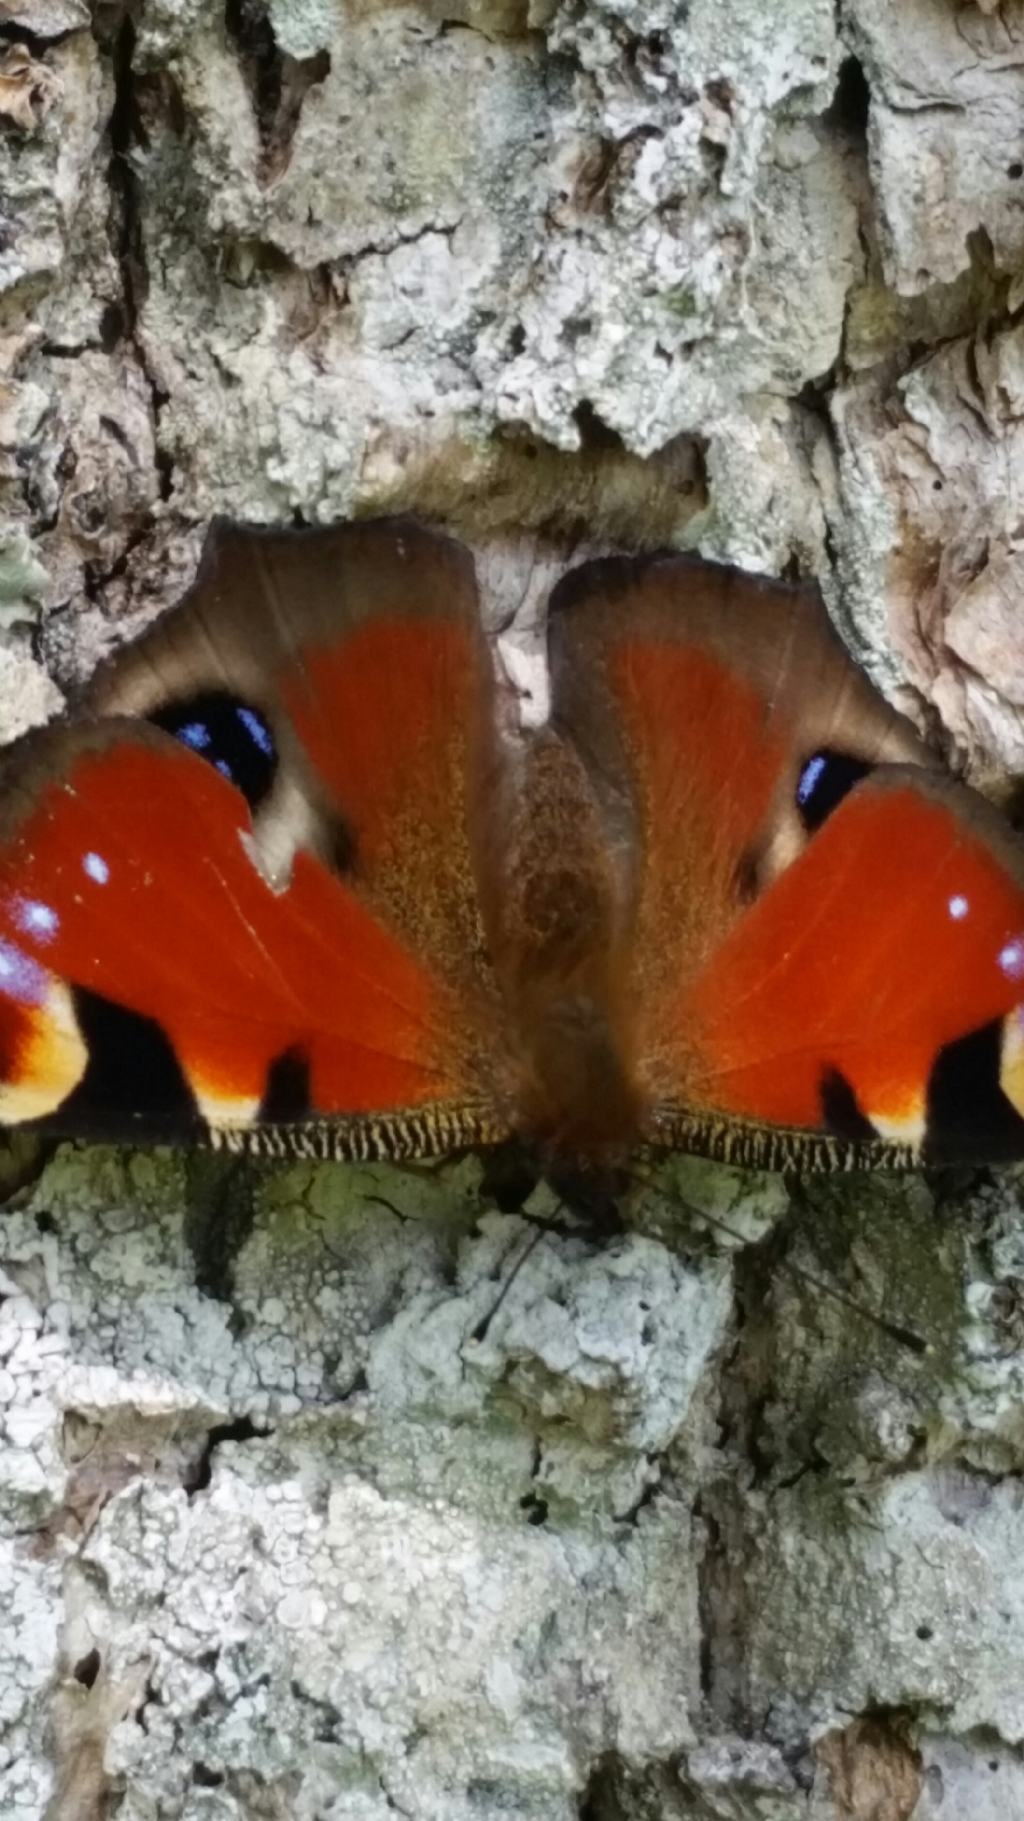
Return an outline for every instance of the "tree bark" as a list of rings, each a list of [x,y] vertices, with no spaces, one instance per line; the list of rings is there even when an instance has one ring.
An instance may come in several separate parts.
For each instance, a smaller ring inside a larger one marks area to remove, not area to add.
[[[499,1821],[1011,1821],[1024,1815],[1022,1214],[1012,1174],[792,1184],[679,1160],[668,1196],[634,1195],[628,1232],[602,1247],[494,1210],[473,1159],[421,1178],[379,1168],[294,1168],[255,1182],[252,1210],[227,1207],[237,1188],[182,1157],[64,1148],[16,1192],[0,1223],[0,1809],[12,1821],[244,1821]],[[478,549],[492,614],[531,618],[541,582],[584,550],[673,544],[770,572],[816,575],[850,647],[890,696],[997,798],[1023,769],[1024,3],[1006,0],[425,0],[422,6],[307,0],[0,0],[3,228],[0,240],[0,738],[45,718],[95,662],[185,589],[209,517],[316,523],[399,507],[445,523]],[[923,1359],[813,1287],[794,1265],[927,1336]]]

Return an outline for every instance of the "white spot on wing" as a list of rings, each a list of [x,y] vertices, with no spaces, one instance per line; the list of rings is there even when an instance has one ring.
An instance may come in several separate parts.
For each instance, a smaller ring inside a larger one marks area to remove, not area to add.
[[[42,942],[54,937],[61,923],[58,914],[52,907],[43,902],[34,900],[22,900],[17,902],[15,909],[15,917],[21,929],[27,934],[35,936]]]
[[[83,856],[82,864],[84,873],[97,884],[105,884],[109,881],[110,871],[109,866],[103,857],[96,852],[90,851]]]
[[[1017,980],[1024,978],[1024,938],[1016,937],[1005,943],[999,952],[997,962],[1002,972],[1010,979]]]

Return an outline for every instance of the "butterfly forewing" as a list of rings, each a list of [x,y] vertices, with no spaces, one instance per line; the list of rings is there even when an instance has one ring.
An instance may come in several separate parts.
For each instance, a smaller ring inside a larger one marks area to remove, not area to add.
[[[0,861],[0,1001],[3,1078],[2,1118],[48,1117],[63,1130],[172,1132],[214,1127],[258,1143],[265,1128],[306,1127],[325,1151],[430,1151],[504,1131],[507,1082],[476,890],[475,792],[492,763],[493,673],[480,631],[471,559],[455,545],[400,522],[297,535],[223,529],[215,535],[190,598],[98,681],[91,706],[113,717],[46,732],[14,753]]]

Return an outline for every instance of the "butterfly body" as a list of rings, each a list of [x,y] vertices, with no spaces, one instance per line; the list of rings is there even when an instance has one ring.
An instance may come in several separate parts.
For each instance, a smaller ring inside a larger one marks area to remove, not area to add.
[[[552,594],[548,648],[553,713],[542,729],[520,728],[482,630],[472,557],[458,544],[402,520],[296,533],[215,528],[190,597],[98,677],[78,715],[10,748],[0,776],[0,1120],[72,1135],[194,1141],[285,1156],[410,1157],[521,1138],[552,1176],[608,1182],[636,1146],[682,1147],[767,1166],[827,1167],[1024,1156],[1024,849],[993,811],[952,780],[849,662],[813,593],[683,558],[602,560],[569,573]]]
[[[483,876],[489,940],[502,1002],[502,1023],[514,1043],[514,1087],[508,1111],[511,1125],[548,1159],[617,1157],[635,1142],[641,1106],[622,1047],[616,922],[618,910],[614,870],[589,786],[577,757],[553,729],[546,729],[525,736],[509,767],[503,797],[494,801],[488,842]]]

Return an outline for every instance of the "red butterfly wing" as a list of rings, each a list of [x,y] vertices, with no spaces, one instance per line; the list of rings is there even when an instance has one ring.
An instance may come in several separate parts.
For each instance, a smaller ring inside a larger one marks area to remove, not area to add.
[[[1015,1021],[1001,1025],[1021,1002],[1024,973],[1024,870],[968,793],[939,780],[927,790],[909,769],[885,768],[849,794],[800,857],[727,935],[675,1007],[677,1016],[691,1025],[702,1060],[702,1098],[756,1121],[815,1127],[828,1112],[841,1130],[854,1105],[881,1136],[917,1145],[927,1133],[934,1153],[993,1156],[1024,1149],[1024,1127],[998,1098],[1000,1072],[1011,1101],[1021,1098],[1015,1082]],[[939,1105],[937,1070],[955,1076],[955,1045],[991,1030],[991,1054],[976,1044],[963,1052],[958,1099],[946,1085]]]
[[[484,953],[474,880],[474,787],[493,720],[491,666],[479,630],[471,564],[453,544],[400,523],[296,535],[223,529],[213,540],[191,598],[100,681],[95,706],[145,715],[158,726],[115,718],[44,733],[12,756],[5,828],[0,833],[0,1116],[10,1121],[50,1114],[62,1129],[175,1131],[196,1121],[250,1134],[262,1122],[303,1123],[321,1149],[424,1152],[504,1130],[494,990]]]
[[[556,718],[583,756],[612,830],[631,824],[623,894],[634,939],[628,965],[631,1013],[621,1037],[647,1101],[650,1136],[763,1159],[828,1160],[830,1146],[781,1138],[780,1133],[833,1134],[871,1149],[877,1139],[951,1155],[1024,1154],[1018,1013],[1024,972],[1024,895],[1020,849],[983,802],[933,772],[911,729],[876,696],[845,655],[815,596],[683,559],[590,565],[566,579],[553,600],[552,651]]]

